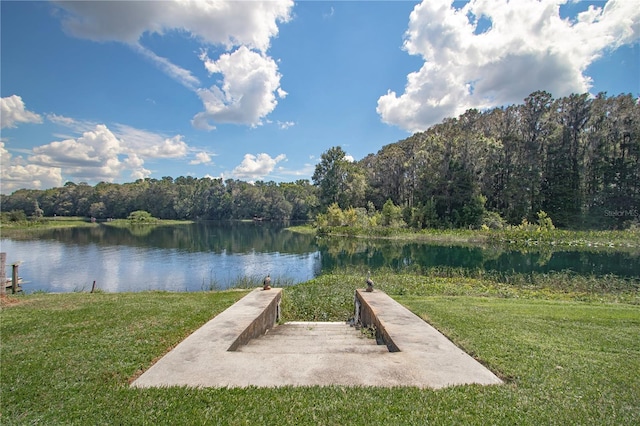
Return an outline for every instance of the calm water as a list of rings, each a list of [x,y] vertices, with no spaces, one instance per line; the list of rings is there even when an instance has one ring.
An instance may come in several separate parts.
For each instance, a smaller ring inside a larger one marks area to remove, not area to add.
[[[20,275],[26,283],[22,287],[27,291],[65,292],[90,290],[94,279],[99,289],[110,292],[153,290],[198,291],[214,288],[224,289],[247,277],[257,282],[269,272],[276,282],[299,283],[334,269],[353,266],[371,270],[374,277],[376,268],[390,267],[398,270],[409,267],[449,266],[512,273],[544,272],[566,270],[581,274],[614,274],[625,277],[640,277],[640,260],[636,254],[618,252],[610,253],[558,252],[545,254],[512,252],[503,250],[372,241],[352,239],[317,240],[312,236],[293,233],[283,229],[283,225],[266,223],[200,223],[189,225],[119,229],[103,226],[86,229],[76,228],[44,231],[37,237],[19,240],[4,238],[0,240],[1,250],[7,253],[7,263],[22,261]]]

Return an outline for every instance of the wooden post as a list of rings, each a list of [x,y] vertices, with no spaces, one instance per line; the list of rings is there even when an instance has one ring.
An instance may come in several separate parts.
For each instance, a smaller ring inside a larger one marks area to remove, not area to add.
[[[19,282],[18,271],[20,263],[21,262],[17,262],[12,264],[12,293],[15,294],[18,290],[18,280]]]
[[[94,293],[96,289],[96,282],[94,279],[92,286],[91,293]]]
[[[2,280],[2,284],[0,288],[0,295],[5,295],[6,293],[6,253],[1,251],[0,256],[0,279]]]

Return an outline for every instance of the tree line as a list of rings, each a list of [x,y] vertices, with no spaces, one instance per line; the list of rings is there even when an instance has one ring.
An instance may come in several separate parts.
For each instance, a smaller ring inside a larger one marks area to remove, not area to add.
[[[522,104],[481,111],[472,108],[456,118],[451,118],[398,142],[392,143],[356,162],[351,162],[340,145],[323,152],[312,179],[289,183],[259,182],[251,184],[244,181],[186,177],[139,180],[133,183],[117,184],[103,182],[93,186],[68,182],[62,187],[43,190],[19,190],[0,199],[2,212],[21,211],[30,216],[83,216],[100,218],[125,218],[133,211],[142,210],[163,219],[217,220],[258,218],[268,220],[309,220],[337,209],[371,217],[377,212],[384,213],[382,221],[416,228],[501,226],[537,220],[540,212],[546,212],[556,226],[566,228],[624,228],[640,221],[640,105],[631,94],[617,96],[577,94],[555,99],[547,91],[537,91],[528,96]]]
[[[273,220],[308,220],[317,207],[316,190],[308,180],[300,180],[293,183],[258,182],[254,184],[232,179],[227,180],[206,178],[180,177],[164,177],[160,179],[141,179],[131,183],[119,184],[102,182],[94,186],[83,183],[68,182],[62,187],[43,190],[21,189],[8,196],[2,196],[2,212],[24,212],[25,216],[33,217],[37,215],[52,216],[74,216],[93,217],[97,219],[127,218],[131,212],[144,211],[159,219],[186,220],[221,220],[250,219]]]
[[[342,148],[336,147],[324,153],[313,178],[318,187],[321,205],[337,204],[339,208],[359,207],[368,211],[381,210],[388,200],[402,209],[405,223],[416,228],[445,227],[498,227],[536,221],[540,212],[546,212],[556,226],[564,228],[624,228],[640,221],[640,106],[631,94],[615,96],[576,94],[554,100],[549,92],[537,91],[528,96],[522,104],[482,111],[472,109],[401,141],[386,146],[356,163],[348,163]]]

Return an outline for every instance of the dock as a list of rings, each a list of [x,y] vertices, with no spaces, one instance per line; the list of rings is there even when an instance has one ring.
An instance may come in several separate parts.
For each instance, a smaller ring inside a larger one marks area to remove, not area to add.
[[[4,285],[0,287],[0,293],[3,294],[10,290],[14,294],[22,291],[22,286],[23,282],[22,278],[18,276],[19,267],[22,263],[20,260],[11,264],[12,268],[12,273],[11,277],[6,277],[5,278],[6,258],[6,253],[2,252],[0,255],[0,277],[5,277],[4,279],[5,280]]]
[[[209,321],[155,363],[130,385],[135,388],[178,386],[197,387],[214,387],[347,386],[365,386],[384,387],[411,386],[436,389],[451,386],[474,384],[481,385],[498,385],[503,383],[497,376],[428,324],[381,291],[356,291],[355,300],[356,317],[360,318],[362,327],[375,326],[377,339],[370,338],[352,324],[345,322],[294,322],[279,324],[281,289],[264,290],[260,287]]]
[[[19,276],[14,289],[14,282],[12,278],[8,277],[5,280],[5,292],[10,292],[15,293],[24,291],[22,289],[23,279]]]

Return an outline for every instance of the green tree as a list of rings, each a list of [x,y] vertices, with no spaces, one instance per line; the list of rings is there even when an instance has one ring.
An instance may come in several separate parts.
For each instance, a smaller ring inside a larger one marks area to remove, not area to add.
[[[350,206],[359,207],[365,206],[366,180],[364,172],[360,166],[351,162],[347,159],[345,151],[341,147],[337,146],[330,149],[321,155],[321,161],[317,164],[312,178],[313,182],[319,189],[319,193],[320,205],[326,207],[333,203],[337,203],[343,210]]]
[[[402,208],[394,204],[392,200],[388,199],[383,206],[381,213],[382,217],[382,225],[392,227],[400,227],[407,226],[403,219]]]
[[[141,210],[139,210],[130,213],[127,219],[131,222],[134,223],[148,223],[155,222],[156,220],[149,212]]]
[[[337,203],[332,203],[327,209],[326,215],[327,226],[342,226],[344,222],[344,215],[342,210]]]
[[[92,218],[93,217],[101,219],[106,217],[106,208],[104,202],[95,202],[97,203],[92,203],[89,210],[89,214]]]
[[[548,136],[555,130],[550,116],[553,99],[551,94],[545,91],[536,91],[527,97],[520,109],[520,114],[522,122],[520,126],[520,132],[522,139],[522,144],[519,151],[520,155],[517,170],[517,176],[520,186],[520,191],[524,196],[525,216],[533,220],[533,215],[541,208],[543,200],[542,193],[543,174],[546,161]]]
[[[542,187],[544,196],[543,207],[555,217],[559,225],[566,227],[572,224],[579,224],[581,219],[582,199],[582,173],[584,149],[582,141],[583,130],[589,118],[590,104],[587,93],[583,95],[574,95],[555,101],[553,109],[558,127],[556,132],[548,138],[548,149],[546,169]]]

